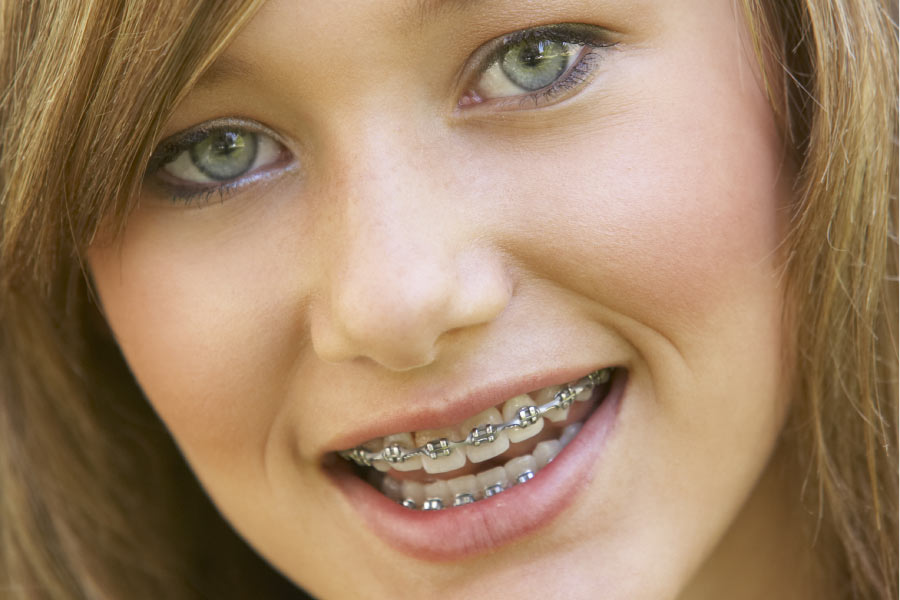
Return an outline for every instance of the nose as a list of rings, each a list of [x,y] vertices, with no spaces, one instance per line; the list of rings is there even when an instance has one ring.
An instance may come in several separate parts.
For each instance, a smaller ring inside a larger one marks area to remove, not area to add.
[[[325,283],[312,307],[310,323],[313,347],[319,358],[332,363],[367,358],[390,370],[404,371],[429,365],[438,358],[445,334],[488,324],[501,314],[511,298],[512,288],[500,253],[477,241],[477,219],[450,208],[446,186],[429,187],[423,166],[387,165],[380,159],[370,171],[357,154],[351,173],[345,174],[344,181],[353,180],[337,200],[341,208],[327,246]],[[382,149],[378,156],[397,156],[396,151]]]

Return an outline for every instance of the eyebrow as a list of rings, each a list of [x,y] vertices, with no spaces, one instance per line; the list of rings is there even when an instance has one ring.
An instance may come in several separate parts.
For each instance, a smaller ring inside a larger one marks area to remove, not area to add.
[[[422,24],[428,21],[432,21],[441,16],[451,13],[464,11],[480,0],[415,0],[414,4],[408,9],[407,18],[412,21]]]
[[[243,80],[251,77],[259,71],[253,63],[236,55],[228,54],[222,54],[199,76],[194,88],[211,88],[230,80]],[[447,15],[464,11],[481,0],[414,0],[401,14],[401,19],[421,25]]]
[[[207,88],[214,87],[228,80],[242,80],[250,78],[256,70],[253,64],[247,60],[236,55],[223,54],[219,57],[200,75],[195,85],[196,88]]]

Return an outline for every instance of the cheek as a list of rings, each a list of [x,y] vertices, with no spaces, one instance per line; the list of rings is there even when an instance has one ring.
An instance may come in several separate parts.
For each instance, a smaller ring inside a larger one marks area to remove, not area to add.
[[[285,309],[273,300],[287,296],[290,279],[283,276],[272,257],[281,254],[280,245],[269,236],[241,234],[241,243],[223,243],[222,236],[205,230],[206,224],[167,218],[160,224],[152,213],[133,217],[119,247],[93,248],[88,257],[109,323],[128,362],[148,398],[188,455],[200,447],[215,448],[214,459],[226,464],[253,457],[247,446],[261,448],[278,405],[270,401],[284,396],[284,375],[297,354],[272,351],[273,346],[281,349],[301,347],[300,320],[284,313]]]
[[[766,100],[755,88],[705,80],[669,83],[662,73],[648,73],[645,80],[660,81],[661,88],[633,96],[622,106],[597,108],[617,113],[612,118],[588,115],[582,132],[568,137],[552,154],[546,150],[525,159],[530,165],[513,179],[501,179],[494,194],[514,197],[518,205],[493,224],[510,244],[546,276],[597,300],[616,313],[627,315],[672,339],[689,339],[700,329],[707,330],[712,322],[735,322],[735,309],[778,311],[780,296],[778,279],[779,247],[787,226],[788,180],[783,175],[779,138]],[[683,90],[709,90],[714,83],[734,90],[730,96],[712,93],[685,101]],[[501,173],[502,163],[495,163],[487,169]]]

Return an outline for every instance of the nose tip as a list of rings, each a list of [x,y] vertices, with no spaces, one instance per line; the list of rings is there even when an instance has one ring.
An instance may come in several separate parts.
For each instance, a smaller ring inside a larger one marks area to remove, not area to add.
[[[452,262],[428,260],[420,254],[417,260],[391,265],[383,263],[374,267],[363,261],[334,279],[331,296],[313,316],[311,323],[313,346],[320,359],[335,363],[365,357],[393,371],[404,371],[422,367],[435,361],[439,355],[440,340],[447,332],[474,327],[491,322],[501,313],[509,301],[511,289],[501,265],[489,257],[471,253]]]

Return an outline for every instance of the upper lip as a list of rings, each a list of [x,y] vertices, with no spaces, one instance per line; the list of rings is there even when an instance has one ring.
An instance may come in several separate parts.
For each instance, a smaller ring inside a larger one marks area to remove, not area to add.
[[[512,380],[494,382],[464,393],[438,392],[441,402],[416,402],[414,398],[404,406],[405,410],[394,416],[388,416],[372,421],[352,430],[340,432],[326,444],[323,453],[335,452],[354,448],[374,439],[394,434],[452,427],[468,418],[518,395],[535,391],[553,385],[559,385],[576,380],[596,370],[615,365],[593,363],[583,366],[558,368],[550,371],[536,371]],[[436,392],[429,392],[428,396],[433,399]]]

